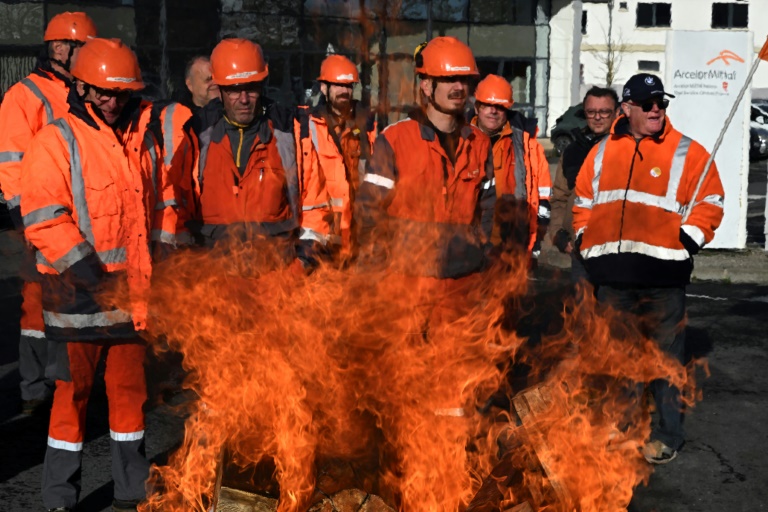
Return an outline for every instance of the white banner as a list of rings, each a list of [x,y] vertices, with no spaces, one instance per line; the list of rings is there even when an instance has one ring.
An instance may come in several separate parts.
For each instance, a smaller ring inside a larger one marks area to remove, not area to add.
[[[752,33],[741,31],[668,31],[667,36],[665,90],[676,96],[670,103],[668,114],[674,128],[701,143],[710,153],[755,58]],[[721,224],[708,248],[744,248],[746,244],[747,189],[749,168],[748,149],[751,93],[747,90],[718,151],[715,160],[725,192],[725,214]]]

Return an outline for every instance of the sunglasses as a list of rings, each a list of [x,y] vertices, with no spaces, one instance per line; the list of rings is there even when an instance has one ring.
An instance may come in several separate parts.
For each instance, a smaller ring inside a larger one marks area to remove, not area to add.
[[[632,101],[632,105],[641,107],[642,111],[646,113],[652,111],[654,104],[661,110],[665,110],[669,104],[669,100],[665,98],[652,98],[638,104]]]
[[[131,95],[131,90],[123,90],[105,89],[93,86],[91,86],[95,94],[95,99],[99,102],[104,103],[109,101],[115,97],[118,103],[126,103],[130,99]]]

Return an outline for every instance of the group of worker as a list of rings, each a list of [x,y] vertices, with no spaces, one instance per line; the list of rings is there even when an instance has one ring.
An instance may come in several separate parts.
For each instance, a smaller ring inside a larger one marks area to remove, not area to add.
[[[144,497],[149,466],[144,453],[145,343],[139,335],[145,329],[153,265],[181,247],[196,245],[212,249],[243,241],[270,256],[271,265],[305,276],[324,259],[343,268],[353,264],[362,269],[391,265],[397,273],[416,277],[453,302],[494,261],[494,246],[502,246],[530,263],[537,258],[550,216],[551,178],[535,122],[512,110],[513,90],[506,79],[491,74],[477,84],[473,116],[466,117],[467,102],[479,73],[470,47],[453,37],[438,37],[420,46],[414,56],[420,98],[408,117],[379,131],[375,116],[352,96],[359,77],[355,64],[339,54],[326,57],[319,72],[320,104],[290,109],[263,96],[268,67],[260,45],[244,39],[223,39],[209,56],[190,60],[185,76],[190,95],[185,102],[145,101],[137,94],[144,86],[136,55],[119,40],[98,38],[96,27],[85,13],[63,13],[52,18],[44,34],[45,50],[33,72],[10,89],[0,107],[0,186],[17,228],[23,230],[36,270],[24,273],[20,360],[24,413],[46,406],[53,393],[42,493],[47,510],[68,511],[78,504],[86,406],[100,357],[106,359],[105,380],[108,394],[115,511],[134,510]],[[590,128],[581,164],[564,156],[565,193],[575,193],[573,242],[558,231],[554,241],[564,249],[571,248],[604,298],[632,311],[639,304],[674,303],[674,312],[661,320],[675,340],[683,323],[684,297],[679,292],[690,277],[690,256],[711,239],[722,215],[722,187],[713,167],[694,202],[693,195],[707,152],[664,122],[664,88],[647,76],[626,85],[622,116],[616,123],[617,99],[605,93],[587,95],[585,107]],[[127,289],[130,307],[110,305],[101,292],[118,288]],[[661,437],[667,458],[679,448],[678,438]]]

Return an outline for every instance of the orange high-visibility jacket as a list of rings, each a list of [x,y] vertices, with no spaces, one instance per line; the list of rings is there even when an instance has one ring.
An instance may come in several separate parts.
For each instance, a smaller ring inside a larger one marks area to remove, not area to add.
[[[35,134],[46,125],[66,114],[69,107],[67,100],[69,84],[64,77],[52,71],[38,68],[25,78],[11,87],[6,93],[0,107],[0,188],[10,209],[20,205],[20,192],[21,160]]]
[[[134,150],[123,145],[115,132],[95,115],[91,104],[73,103],[73,111],[41,130],[30,146],[23,159],[21,209],[27,238],[38,250],[37,268],[43,275],[43,303],[46,337],[60,341],[77,341],[135,337],[135,330],[145,328],[147,312],[146,299],[151,271],[148,239],[154,195],[151,180],[151,157],[145,147],[139,148],[140,159],[127,156]],[[131,312],[96,302],[93,292],[122,282],[127,283],[131,301]]]
[[[153,158],[152,180],[157,201],[153,208],[153,222],[150,240],[156,244],[163,244],[175,248],[181,246],[191,245],[193,241],[187,226],[188,221],[194,217],[195,205],[192,177],[198,154],[196,139],[187,126],[192,114],[188,108],[178,103],[157,103],[141,102],[138,111],[138,117],[120,132],[124,143],[128,147],[135,148],[143,144]],[[132,155],[139,154],[133,150]]]
[[[468,124],[461,127],[454,166],[441,145],[438,136],[422,111],[416,111],[408,118],[387,127],[376,139],[373,155],[361,184],[356,204],[357,219],[360,224],[359,237],[362,257],[378,262],[386,256],[392,257],[396,270],[411,275],[446,278],[460,277],[480,271],[486,266],[496,199],[496,193],[490,139],[477,128]]]
[[[499,137],[493,145],[493,155],[496,180],[497,198],[513,198],[526,201],[529,208],[529,231],[528,250],[533,249],[537,241],[542,239],[549,221],[551,211],[550,204],[552,182],[548,163],[543,148],[536,138],[537,128],[517,112],[509,112],[510,120],[503,126]],[[477,126],[477,116],[472,121],[473,125]],[[521,167],[516,162],[525,162]]]
[[[353,243],[351,235],[353,219],[354,199],[365,171],[365,166],[371,155],[376,135],[376,125],[374,116],[364,110],[356,103],[353,107],[352,114],[345,124],[340,134],[336,138],[329,129],[329,113],[326,105],[322,103],[310,112],[308,108],[299,108],[296,135],[301,155],[309,155],[313,149],[317,154],[318,162],[325,180],[325,185],[329,195],[334,216],[329,242],[335,247],[346,253],[351,251]],[[316,205],[305,205],[302,210],[307,211]],[[308,165],[313,161],[306,157],[303,164]],[[314,172],[308,168],[301,170],[304,174]]]
[[[674,129],[668,117],[662,132],[636,141],[629,131],[627,117],[621,116],[614,123],[610,135],[602,139],[589,153],[579,173],[576,181],[573,223],[579,249],[591,278],[597,284],[621,284],[651,286],[679,286],[689,283],[692,267],[692,255],[712,238],[723,217],[724,191],[715,165],[710,169],[696,198],[692,197],[709,156],[703,146]],[[684,224],[681,218],[689,209],[690,215]]]
[[[229,122],[223,117],[201,132],[199,164],[195,176],[198,193],[199,215],[203,225],[200,233],[208,245],[233,235],[244,236],[290,239],[298,229],[298,245],[294,247],[283,246],[282,255],[287,264],[297,253],[304,263],[312,263],[315,243],[325,245],[329,232],[330,209],[322,176],[318,172],[304,173],[300,178],[298,170],[306,167],[302,161],[303,155],[297,155],[297,145],[294,135],[295,115],[272,103],[264,115],[260,116],[248,127],[239,127]],[[314,205],[302,212],[302,205]]]

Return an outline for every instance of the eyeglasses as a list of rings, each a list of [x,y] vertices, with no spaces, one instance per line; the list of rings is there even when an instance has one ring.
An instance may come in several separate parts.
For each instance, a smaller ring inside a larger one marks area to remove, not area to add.
[[[603,118],[604,117],[608,117],[615,113],[615,110],[607,109],[602,109],[598,110],[586,110],[585,113],[586,117],[591,119],[599,117]]]
[[[109,101],[114,97],[118,103],[126,103],[130,98],[131,94],[131,90],[119,90],[105,89],[91,86],[95,96],[95,100],[101,103],[105,103]]]
[[[435,77],[435,81],[439,83],[448,83],[450,84],[458,82],[464,85],[469,85],[471,81],[475,78],[470,76],[464,75],[457,75],[455,76],[447,76]]]
[[[245,93],[247,97],[254,99],[259,95],[261,91],[261,87],[252,87],[245,88],[236,86],[234,87],[220,87],[220,90],[231,100],[236,100],[240,98],[242,93]]]
[[[652,111],[654,104],[661,110],[665,110],[669,104],[669,100],[665,98],[653,98],[646,100],[640,104],[631,101],[630,103],[635,106],[641,107],[642,111],[646,113]]]

